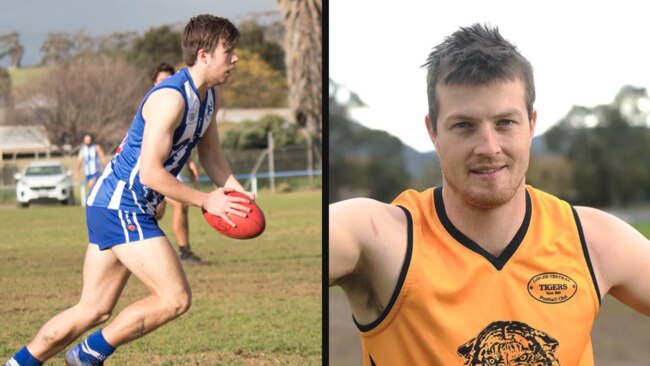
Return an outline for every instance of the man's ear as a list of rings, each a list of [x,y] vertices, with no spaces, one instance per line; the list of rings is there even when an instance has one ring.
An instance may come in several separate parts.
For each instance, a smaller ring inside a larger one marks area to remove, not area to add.
[[[197,60],[202,63],[207,64],[208,60],[207,59],[207,52],[203,49],[202,48],[198,50],[197,56]]]
[[[531,142],[534,135],[535,126],[536,126],[537,115],[537,111],[535,110],[533,110],[530,122],[530,130]]]
[[[437,143],[437,135],[436,131],[433,126],[430,119],[429,114],[425,114],[425,123],[429,136],[435,147],[437,151],[438,150]]]

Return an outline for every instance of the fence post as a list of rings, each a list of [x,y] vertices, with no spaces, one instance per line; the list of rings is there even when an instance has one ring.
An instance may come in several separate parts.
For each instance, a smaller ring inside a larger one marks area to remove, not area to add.
[[[251,184],[252,188],[251,189],[254,194],[257,195],[257,175],[253,176],[251,180]]]
[[[272,133],[270,130],[267,135],[268,146],[269,158],[269,175],[271,194],[275,194],[275,185],[274,162],[274,142],[273,138]]]
[[[79,196],[80,201],[80,205],[83,207],[85,207],[85,202],[86,204],[85,197],[85,184],[82,179],[79,188],[80,186],[80,198]]]
[[[307,141],[307,161],[308,167],[307,165],[309,188],[313,187],[313,159],[312,146],[313,144],[311,136],[308,131],[304,130],[306,129],[301,129],[301,130],[305,136]]]

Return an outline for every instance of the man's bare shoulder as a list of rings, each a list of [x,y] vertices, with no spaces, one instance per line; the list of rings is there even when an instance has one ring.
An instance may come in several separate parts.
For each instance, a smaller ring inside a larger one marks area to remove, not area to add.
[[[356,232],[360,235],[360,239],[367,238],[367,236],[378,236],[380,232],[389,229],[394,229],[396,225],[404,225],[406,221],[404,213],[400,207],[368,198],[354,198],[331,204],[329,209],[330,219],[336,223]]]
[[[340,285],[346,293],[356,318],[364,324],[375,320],[387,305],[396,285],[405,258],[407,245],[407,220],[402,208],[367,198],[355,198],[330,205],[329,276],[330,286]]]
[[[183,97],[181,93],[177,90],[172,88],[161,88],[156,90],[150,94],[145,102],[145,106],[149,104],[171,104],[176,107],[180,105],[184,106],[185,102]]]
[[[613,241],[619,242],[624,240],[635,241],[648,241],[644,236],[628,223],[618,217],[604,211],[595,208],[580,206],[575,207],[585,234],[585,239],[589,246],[606,246]]]
[[[369,210],[375,210],[379,213],[394,214],[402,211],[397,206],[369,198],[352,198],[350,199],[340,201],[330,204],[330,213],[334,210],[336,214],[341,214],[347,211],[351,211],[357,213]]]
[[[629,280],[628,276],[641,273],[647,270],[648,266],[638,261],[639,258],[650,259],[650,246],[647,238],[625,221],[613,215],[599,209],[577,206],[576,210],[579,217],[592,264],[594,268],[601,292],[602,297],[613,288],[624,284]],[[639,263],[638,269],[636,263]]]
[[[344,254],[349,261],[341,274],[347,274],[353,271],[358,274],[372,268],[380,268],[386,265],[386,261],[391,261],[400,257],[406,244],[406,217],[403,211],[399,207],[371,199],[365,198],[355,198],[331,204],[329,210],[330,236],[330,254],[336,259],[341,259],[340,255]],[[396,258],[390,255],[394,251],[398,254]]]
[[[164,128],[168,125],[177,125],[181,119],[185,109],[185,101],[182,95],[176,90],[169,88],[163,88],[155,91],[150,95],[144,103],[142,110],[143,116],[146,122],[151,120],[158,121],[154,124]]]

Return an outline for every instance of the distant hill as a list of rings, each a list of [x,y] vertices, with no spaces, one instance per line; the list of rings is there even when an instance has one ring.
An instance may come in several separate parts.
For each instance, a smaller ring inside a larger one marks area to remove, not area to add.
[[[410,173],[412,181],[419,181],[428,173],[428,169],[424,169],[427,167],[433,167],[437,169],[439,165],[439,158],[435,150],[428,152],[420,152],[416,150],[408,145],[404,144],[403,146],[405,168]],[[531,146],[531,155],[538,156],[552,156],[557,155],[548,149],[546,142],[546,135],[542,134],[542,135],[534,137]]]
[[[404,145],[404,160],[405,166],[410,175],[412,180],[417,181],[423,178],[426,171],[423,167],[430,166],[437,167],[439,163],[439,159],[435,150],[430,152],[423,153],[418,151],[407,145]]]
[[[531,149],[531,155],[540,156],[547,156],[556,155],[555,153],[551,152],[548,148],[546,141],[546,134],[542,134],[533,138]]]

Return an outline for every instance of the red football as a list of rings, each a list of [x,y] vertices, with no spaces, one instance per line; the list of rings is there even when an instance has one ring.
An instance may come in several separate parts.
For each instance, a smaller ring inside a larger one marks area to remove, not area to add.
[[[238,239],[249,239],[254,238],[262,234],[265,229],[265,218],[263,213],[254,201],[247,203],[239,203],[251,209],[246,218],[235,215],[228,214],[230,219],[237,225],[233,227],[220,217],[212,214],[203,209],[203,215],[208,224],[220,233],[228,237]],[[249,197],[244,194],[236,191],[231,191],[226,195],[247,198]]]

